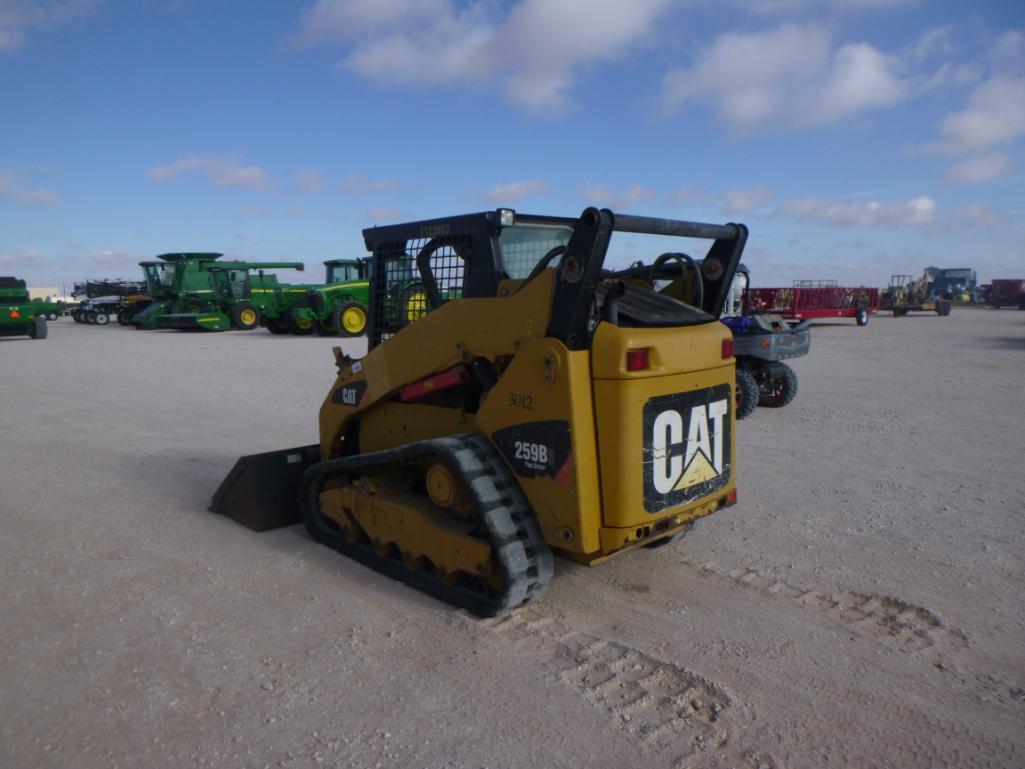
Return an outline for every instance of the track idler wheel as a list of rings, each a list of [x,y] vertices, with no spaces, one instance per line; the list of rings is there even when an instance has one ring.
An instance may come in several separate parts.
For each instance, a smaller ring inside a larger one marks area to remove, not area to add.
[[[299,493],[303,518],[312,537],[378,571],[443,600],[483,616],[494,616],[529,602],[542,595],[552,574],[552,557],[518,483],[487,440],[474,434],[412,443],[395,449],[324,461],[307,469]]]

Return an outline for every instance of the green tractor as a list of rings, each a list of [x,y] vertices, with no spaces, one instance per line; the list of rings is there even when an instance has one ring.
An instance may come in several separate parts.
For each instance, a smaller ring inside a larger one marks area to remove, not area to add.
[[[373,266],[372,258],[325,261],[327,285],[311,288],[304,302],[298,303],[292,311],[293,321],[291,330],[295,333],[317,333],[327,336],[355,337],[365,333],[369,312],[369,281]],[[423,317],[428,310],[427,293],[413,259],[408,256],[394,260],[388,264],[388,279],[392,288],[382,299],[384,305],[377,310],[383,312],[384,324],[395,331]],[[439,287],[440,295],[445,301],[455,296],[445,287]],[[296,331],[294,326],[302,326],[302,331]]]
[[[362,335],[365,331],[368,316],[370,267],[368,258],[331,260],[324,263],[326,268],[325,285],[308,288],[305,299],[293,308],[291,314],[293,325],[304,327],[301,333],[311,333],[315,330],[322,335],[352,337]]]
[[[46,339],[48,331],[46,317],[54,313],[54,303],[31,299],[24,280],[11,277],[0,277],[0,336],[28,336],[34,339]]]
[[[428,311],[436,308],[429,301],[429,293],[421,277],[421,272],[412,256],[405,254],[403,257],[391,260],[387,266],[387,275],[379,277],[388,281],[390,288],[383,298],[383,307],[378,308],[379,312],[383,311],[382,324],[392,333],[397,331],[424,317]],[[444,277],[436,287],[438,300],[442,303],[459,297],[459,293],[449,285],[457,271],[461,280],[462,272],[454,269],[451,274]],[[429,255],[418,257],[427,259]]]
[[[276,275],[264,275],[264,269],[289,269],[304,270],[302,262],[221,262],[207,267],[211,296],[185,312],[172,312],[159,317],[156,324],[157,328],[166,328],[221,331],[232,329],[250,330],[262,324],[273,323],[306,294],[308,286],[295,286],[279,283]],[[255,276],[251,270],[259,270]]]

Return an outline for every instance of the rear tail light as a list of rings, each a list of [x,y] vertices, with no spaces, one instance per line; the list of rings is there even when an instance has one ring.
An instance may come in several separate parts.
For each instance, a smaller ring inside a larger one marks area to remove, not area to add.
[[[734,356],[734,340],[731,338],[722,340],[721,354],[723,359],[727,359]]]
[[[628,349],[626,357],[626,367],[628,371],[648,370],[649,366],[649,348],[640,348],[638,349]]]

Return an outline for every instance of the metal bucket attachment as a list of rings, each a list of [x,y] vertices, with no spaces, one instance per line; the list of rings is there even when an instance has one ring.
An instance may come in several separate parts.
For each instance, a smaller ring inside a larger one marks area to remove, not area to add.
[[[255,531],[264,531],[300,523],[301,515],[297,500],[301,478],[308,467],[320,461],[320,444],[244,456],[239,459],[212,497],[210,510],[228,517]]]

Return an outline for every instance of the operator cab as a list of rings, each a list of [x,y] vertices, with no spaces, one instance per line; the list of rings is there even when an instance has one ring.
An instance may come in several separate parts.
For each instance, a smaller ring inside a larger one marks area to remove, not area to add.
[[[353,260],[334,260],[325,262],[326,270],[326,283],[331,284],[346,283],[369,279],[369,270],[367,264],[368,259],[355,259]]]
[[[215,298],[219,300],[240,300],[249,298],[252,291],[250,273],[248,269],[224,269],[215,267],[209,270],[213,278],[212,283]]]
[[[174,290],[177,265],[172,262],[141,262],[145,276],[147,291],[151,296],[158,296]]]

